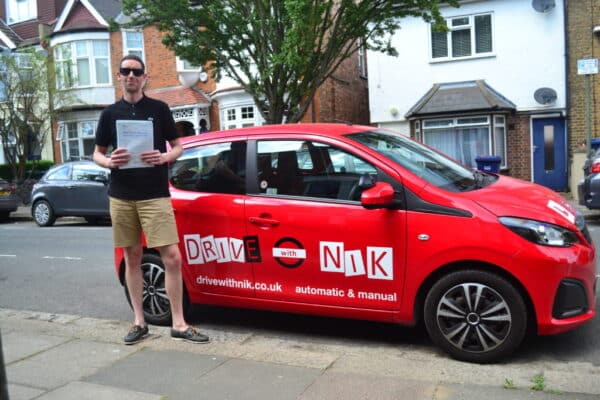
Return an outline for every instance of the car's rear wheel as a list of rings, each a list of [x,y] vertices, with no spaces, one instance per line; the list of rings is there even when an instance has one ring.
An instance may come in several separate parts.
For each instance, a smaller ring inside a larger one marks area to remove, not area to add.
[[[50,205],[47,201],[43,200],[38,200],[33,206],[33,217],[36,224],[42,227],[51,226],[53,225],[56,219],[55,213]]]
[[[165,268],[161,258],[158,254],[152,253],[143,253],[141,268],[143,276],[144,285],[142,297],[145,322],[156,325],[170,325],[172,319],[170,303],[167,293],[165,283]],[[183,300],[183,305],[184,315],[187,315],[189,308],[189,303],[184,287]],[[125,280],[124,281],[125,294],[131,307],[131,301]]]
[[[464,361],[482,363],[494,362],[511,354],[521,343],[526,333],[527,319],[527,309],[521,295],[510,282],[498,275],[490,272],[477,270],[466,270],[451,273],[445,276],[433,285],[425,300],[424,319],[427,330],[432,340],[455,358]]]

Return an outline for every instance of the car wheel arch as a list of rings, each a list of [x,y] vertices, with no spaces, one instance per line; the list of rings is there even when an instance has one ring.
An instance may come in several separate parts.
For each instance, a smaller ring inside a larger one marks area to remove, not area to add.
[[[435,283],[444,276],[450,273],[466,269],[484,271],[497,274],[512,284],[522,297],[529,316],[526,331],[526,336],[535,335],[537,332],[537,317],[531,296],[520,281],[506,270],[494,264],[473,260],[457,261],[441,266],[432,272],[423,280],[417,292],[413,306],[414,324],[420,326],[424,326],[424,314],[425,300],[427,295]]]

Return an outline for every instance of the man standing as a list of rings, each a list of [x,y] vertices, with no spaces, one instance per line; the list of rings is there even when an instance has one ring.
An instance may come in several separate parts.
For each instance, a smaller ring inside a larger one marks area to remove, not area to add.
[[[97,127],[93,160],[101,166],[112,170],[108,189],[114,246],[123,248],[126,267],[125,275],[127,287],[135,318],[134,323],[124,339],[125,344],[135,344],[148,335],[148,327],[145,322],[142,302],[143,280],[141,268],[142,252],[141,235],[143,230],[148,247],[158,250],[165,266],[165,284],[171,307],[172,321],[171,338],[179,340],[184,340],[195,343],[207,343],[209,338],[187,324],[183,315],[182,297],[183,287],[181,272],[181,255],[178,245],[178,236],[168,186],[168,163],[176,160],[183,151],[170,110],[165,103],[144,96],[143,86],[147,77],[143,61],[138,56],[128,55],[121,60],[117,77],[123,88],[123,98],[105,109],[102,113]],[[117,121],[126,121],[136,120],[153,132],[153,150],[137,154],[120,145],[117,140]],[[114,149],[108,158],[107,153],[109,146]],[[167,151],[167,140],[172,148]],[[131,162],[134,168],[126,167]]]

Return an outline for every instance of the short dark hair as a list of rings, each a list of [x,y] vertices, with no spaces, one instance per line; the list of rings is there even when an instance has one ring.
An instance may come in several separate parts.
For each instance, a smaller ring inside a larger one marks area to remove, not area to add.
[[[140,63],[142,70],[145,71],[145,65],[143,61],[139,56],[133,54],[129,54],[127,55],[126,55],[120,60],[119,67],[121,67],[122,63],[127,60],[133,60],[138,62],[139,63]]]

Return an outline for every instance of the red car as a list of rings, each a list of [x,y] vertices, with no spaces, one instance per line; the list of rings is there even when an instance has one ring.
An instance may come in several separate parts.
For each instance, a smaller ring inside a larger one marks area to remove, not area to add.
[[[185,151],[170,167],[171,193],[179,230],[186,298],[190,303],[273,310],[389,322],[410,325],[423,322],[432,340],[457,359],[475,362],[493,362],[514,352],[528,331],[549,336],[574,328],[594,318],[596,281],[595,249],[582,217],[555,192],[532,183],[466,168],[440,153],[396,133],[371,127],[339,124],[293,124],[214,132],[182,139]],[[147,248],[142,262],[145,273],[144,309],[149,323],[166,324],[170,319],[169,304],[165,294],[163,265],[155,250]],[[115,249],[117,274],[124,284],[124,264],[121,249]]]

